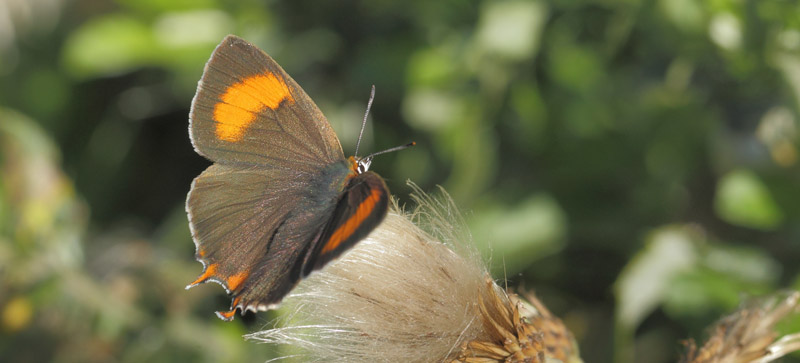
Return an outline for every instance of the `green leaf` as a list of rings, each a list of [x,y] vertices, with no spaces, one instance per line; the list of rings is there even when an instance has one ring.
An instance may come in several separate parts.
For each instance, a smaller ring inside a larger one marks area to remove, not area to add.
[[[775,260],[765,251],[761,249],[735,246],[724,244],[715,244],[709,246],[703,255],[703,265],[721,274],[740,281],[759,285],[768,286],[772,285],[777,281],[781,271],[780,264]]]
[[[86,78],[104,76],[125,72],[153,62],[158,56],[159,50],[150,27],[146,24],[135,18],[123,15],[109,15],[88,22],[70,35],[66,42],[62,56],[62,60],[70,73],[79,78]]]
[[[548,195],[542,194],[530,197],[515,207],[488,206],[477,209],[471,224],[477,246],[491,257],[495,267],[504,269],[507,273],[512,274],[524,269],[535,259],[554,252],[562,248],[565,242],[566,216],[562,209],[554,199]]]
[[[693,230],[682,226],[668,226],[656,230],[648,239],[644,247],[623,270],[615,285],[615,293],[617,300],[616,318],[619,324],[632,331],[648,315],[663,302],[675,277],[692,269],[697,264],[697,252],[695,246],[700,238]]]
[[[714,205],[717,216],[729,223],[746,227],[767,230],[774,229],[783,221],[783,215],[766,187],[756,174],[748,170],[740,169],[729,172],[718,183]]]
[[[477,39],[479,47],[489,53],[498,55],[513,60],[520,60],[527,59],[534,55],[538,49],[541,35],[547,13],[547,9],[543,2],[519,1],[492,1],[484,8],[477,31]]]

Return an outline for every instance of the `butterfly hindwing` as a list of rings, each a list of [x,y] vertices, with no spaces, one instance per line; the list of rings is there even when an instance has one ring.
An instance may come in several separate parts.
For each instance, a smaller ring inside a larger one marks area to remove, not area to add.
[[[309,184],[313,176],[298,171],[290,172],[280,169],[252,168],[214,164],[194,180],[187,201],[187,210],[193,237],[197,247],[196,258],[204,264],[204,272],[186,288],[208,281],[218,282],[233,296],[232,312],[238,306],[242,310],[264,308],[279,301],[280,297],[266,294],[271,290],[278,290],[293,286],[297,279],[287,281],[291,276],[269,271],[289,271],[302,259],[304,251],[296,247],[310,244],[324,224],[311,218],[298,219],[298,207],[321,218],[330,214],[335,202],[310,204],[305,191],[316,186]],[[226,319],[233,318],[230,311]]]
[[[339,200],[319,239],[314,243],[314,248],[310,250],[303,265],[303,276],[307,276],[311,271],[319,269],[367,236],[378,225],[382,222],[388,211],[389,199],[389,192],[382,178],[376,174],[368,171],[350,179],[342,196]]]

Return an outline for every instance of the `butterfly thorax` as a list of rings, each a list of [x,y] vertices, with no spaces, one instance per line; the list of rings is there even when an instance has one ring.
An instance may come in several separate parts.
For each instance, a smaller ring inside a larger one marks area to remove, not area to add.
[[[313,199],[313,203],[325,203],[337,199],[340,194],[345,190],[349,181],[354,177],[358,175],[358,164],[352,157],[332,163],[321,169],[317,175],[312,180],[313,186],[310,190],[315,191],[309,195],[309,199]]]

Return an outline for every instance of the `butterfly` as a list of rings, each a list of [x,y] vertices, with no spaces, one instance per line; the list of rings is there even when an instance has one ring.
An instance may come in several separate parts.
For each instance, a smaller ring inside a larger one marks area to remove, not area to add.
[[[214,163],[192,181],[186,204],[191,233],[196,246],[195,258],[203,264],[203,272],[187,289],[209,281],[219,283],[232,298],[230,309],[216,313],[222,320],[232,320],[236,311],[261,311],[275,308],[294,286],[311,272],[321,268],[368,235],[387,215],[390,191],[379,174],[368,171],[373,156],[413,145],[412,143],[362,157],[345,157],[338,139],[324,115],[299,85],[266,53],[239,37],[229,35],[218,45],[206,65],[191,106],[189,133],[195,151]],[[374,96],[374,88],[366,112]]]

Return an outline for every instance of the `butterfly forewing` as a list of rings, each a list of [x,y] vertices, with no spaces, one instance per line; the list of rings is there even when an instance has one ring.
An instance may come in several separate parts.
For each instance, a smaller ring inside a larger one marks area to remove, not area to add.
[[[253,45],[235,36],[228,36],[218,45],[206,66],[193,101],[190,116],[190,135],[196,150],[214,162],[283,166],[289,162],[294,163],[293,167],[311,168],[345,159],[339,141],[327,120],[315,104],[287,73],[268,55]]]

